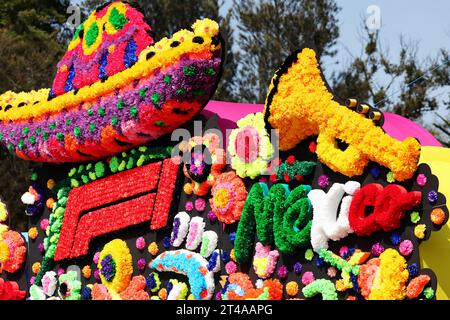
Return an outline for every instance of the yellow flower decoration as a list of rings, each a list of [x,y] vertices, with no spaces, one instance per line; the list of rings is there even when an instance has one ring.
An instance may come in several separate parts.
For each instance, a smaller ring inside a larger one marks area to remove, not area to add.
[[[401,142],[385,134],[382,128],[360,114],[336,102],[333,95],[324,83],[315,52],[310,49],[306,48],[290,58],[275,75],[272,81],[267,98],[264,112],[273,128],[279,130],[280,144],[280,151],[289,150],[308,137],[318,135],[316,152],[319,160],[333,170],[351,177],[362,174],[369,161],[374,161],[390,169],[393,173],[393,178],[399,181],[410,179],[416,171],[420,154],[420,143],[413,138],[408,138]],[[337,139],[344,142],[349,146],[344,150],[339,149]]]
[[[84,36],[82,41],[82,45],[83,51],[85,55],[90,55],[97,51],[102,42],[103,26],[105,23],[104,19],[97,19],[95,12],[88,17],[88,18],[84,23]],[[90,38],[94,40],[93,42],[90,42]]]
[[[419,224],[414,228],[414,232],[415,236],[419,239],[424,239],[425,237],[426,225],[424,224]]]
[[[373,281],[371,292],[368,298],[371,300],[403,300],[406,295],[406,285],[409,275],[405,258],[399,254],[395,249],[387,249],[379,256],[380,262],[379,269]]]
[[[151,255],[156,256],[158,254],[159,250],[158,246],[156,242],[152,242],[148,247],[148,251]]]
[[[1,201],[0,202],[0,222],[5,223],[8,219],[8,213],[7,209],[6,204]]]
[[[162,300],[166,300],[167,298],[167,290],[165,288],[161,288],[163,289],[160,289],[158,293],[158,297]]]
[[[35,227],[33,227],[29,229],[28,234],[28,235],[31,240],[35,240],[37,238],[38,234],[38,229]]]
[[[32,267],[32,271],[35,275],[36,274],[39,272],[41,266],[40,262],[35,262],[36,263],[33,263]]]
[[[90,266],[89,265],[85,265],[87,266],[84,266],[82,270],[81,269],[82,273],[82,274],[84,278],[89,279],[91,277],[92,271]]]
[[[113,25],[110,21],[111,13],[115,12],[119,14],[125,15],[127,11],[127,9],[124,3],[118,2],[113,4],[108,8],[108,10],[103,19],[104,23],[105,29],[108,35],[112,35],[118,32],[118,31]]]
[[[51,190],[55,187],[56,183],[55,180],[51,179],[50,178],[47,182],[47,187],[50,191]]]
[[[4,224],[0,224],[0,240],[2,240],[2,236],[5,232],[9,230],[9,227],[8,226]]]
[[[123,240],[115,239],[105,245],[100,254],[98,265],[99,272],[102,284],[111,292],[119,293],[127,288],[130,282],[133,271],[132,258],[130,251],[127,245]]]
[[[237,123],[238,129],[232,130],[229,137],[229,142],[227,150],[231,157],[231,166],[236,171],[237,175],[243,178],[248,177],[253,179],[267,172],[268,162],[273,157],[273,147],[265,127],[264,118],[263,113],[259,112],[260,113],[250,114],[241,119]]]
[[[2,241],[0,241],[0,262],[5,262],[9,260],[10,254],[9,247],[6,242]]]

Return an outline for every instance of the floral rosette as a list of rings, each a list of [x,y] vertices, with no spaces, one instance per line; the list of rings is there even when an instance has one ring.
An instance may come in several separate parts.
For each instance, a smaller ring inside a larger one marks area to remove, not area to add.
[[[78,274],[74,271],[70,271],[61,275],[59,278],[59,284],[58,293],[62,300],[81,300],[81,283],[78,279]]]
[[[259,278],[265,279],[270,277],[274,272],[276,268],[277,263],[279,256],[279,252],[276,250],[270,250],[270,246],[264,246],[262,243],[258,242],[255,248],[255,254],[253,260],[253,267],[255,272]]]
[[[30,189],[21,196],[22,203],[26,205],[26,214],[30,216],[34,216],[38,215],[42,213],[45,207],[46,200],[45,195],[42,189],[35,184],[34,184],[28,188]]]
[[[132,258],[130,251],[127,245],[123,240],[115,239],[105,245],[100,254],[98,265],[99,272],[102,283],[109,291],[119,293],[127,288],[130,282],[133,271]]]
[[[162,272],[167,271],[182,274],[187,276],[189,280],[189,285],[194,299],[199,300],[210,300],[215,290],[214,273],[208,270],[208,263],[200,254],[187,250],[181,249],[183,250],[167,251],[161,254],[151,262],[150,267]]]
[[[255,288],[248,274],[240,273],[234,273],[229,276],[225,285],[221,293],[222,300],[281,300],[283,295],[283,286],[278,279],[271,279],[263,281],[261,288]]]
[[[240,219],[247,195],[247,193],[244,182],[232,171],[224,173],[219,176],[215,182],[211,192],[212,196],[210,203],[211,209],[216,216],[218,220],[226,224],[232,224]]]
[[[259,112],[254,114],[250,114],[241,119],[237,123],[237,129],[232,130],[230,134],[227,150],[231,158],[231,166],[241,178],[249,177],[253,179],[266,173],[268,168],[268,161],[272,158],[274,150],[265,127],[264,117],[263,113]]]
[[[181,145],[179,149],[189,156],[189,159],[182,168],[185,175],[191,181],[184,186],[184,191],[188,194],[193,194],[200,196],[205,196],[209,191],[225,166],[226,166],[226,152],[220,146],[220,138],[218,135],[210,133],[202,137],[198,136],[191,138],[188,142]]]
[[[12,273],[16,272],[21,269],[26,259],[26,255],[27,249],[25,245],[25,242],[21,235],[16,231],[8,230],[3,233],[0,240],[0,261],[2,269],[8,272]]]
[[[409,276],[406,261],[395,249],[386,249],[379,257],[369,260],[367,264],[361,266],[358,278],[358,284],[361,289],[361,293],[367,300],[403,300],[406,296],[406,286]]]

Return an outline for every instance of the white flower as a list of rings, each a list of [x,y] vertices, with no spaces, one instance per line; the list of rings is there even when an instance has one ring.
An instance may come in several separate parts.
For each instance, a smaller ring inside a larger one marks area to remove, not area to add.
[[[36,200],[35,196],[31,193],[30,192],[26,192],[21,196],[21,200],[23,204],[28,205],[32,205],[34,204]]]
[[[43,292],[48,296],[52,296],[54,293],[56,289],[57,283],[58,282],[56,273],[53,271],[49,271],[45,273],[42,279]]]

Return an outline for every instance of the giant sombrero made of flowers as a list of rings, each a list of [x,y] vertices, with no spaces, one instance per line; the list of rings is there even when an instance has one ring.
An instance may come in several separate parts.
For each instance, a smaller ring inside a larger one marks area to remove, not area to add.
[[[219,36],[217,23],[207,19],[197,21],[193,26],[193,31],[181,30],[170,39],[165,38],[156,43],[150,35],[150,27],[144,22],[143,15],[128,4],[117,2],[96,10],[78,27],[65,55],[59,63],[52,88],[26,93],[7,92],[0,97],[0,134],[4,145],[21,158],[42,162],[72,162],[99,159],[138,146],[172,131],[197,114],[213,94],[220,76],[222,46]]]
[[[116,2],[98,9],[78,28],[66,54],[60,62],[52,89],[20,94],[7,93],[0,97],[2,141],[10,151],[23,158],[40,162],[71,162],[65,165],[47,164],[32,173],[30,189],[21,197],[30,216],[28,272],[24,272],[23,243],[14,235],[2,233],[0,256],[6,280],[0,285],[13,291],[0,297],[22,299],[24,295],[33,300],[61,299],[78,300],[162,300],[331,299],[434,299],[437,281],[433,271],[420,268],[419,244],[448,221],[448,213],[444,196],[438,192],[438,181],[426,164],[419,165],[420,145],[416,139],[395,140],[383,132],[383,112],[352,99],[344,102],[334,96],[324,80],[313,49],[305,48],[292,54],[274,75],[263,113],[249,114],[238,122],[224,147],[215,118],[197,115],[213,94],[221,73],[222,46],[217,23],[207,19],[195,22],[193,32],[181,31],[154,44],[141,14],[128,4]],[[179,143],[168,141],[167,135],[180,126],[193,136]],[[28,284],[21,287],[7,279],[16,271]],[[203,133],[195,132],[193,120],[203,124]]]

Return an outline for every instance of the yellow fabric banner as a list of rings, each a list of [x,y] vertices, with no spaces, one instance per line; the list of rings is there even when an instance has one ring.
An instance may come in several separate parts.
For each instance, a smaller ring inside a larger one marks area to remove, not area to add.
[[[421,263],[423,268],[431,268],[435,273],[438,279],[437,294],[437,299],[442,300],[448,300],[450,296],[450,220],[440,231],[432,233],[429,240],[422,243],[420,249]],[[439,192],[445,195],[448,206],[450,197],[450,149],[438,147],[422,147],[420,163],[425,163],[429,165],[433,174],[439,179]]]

